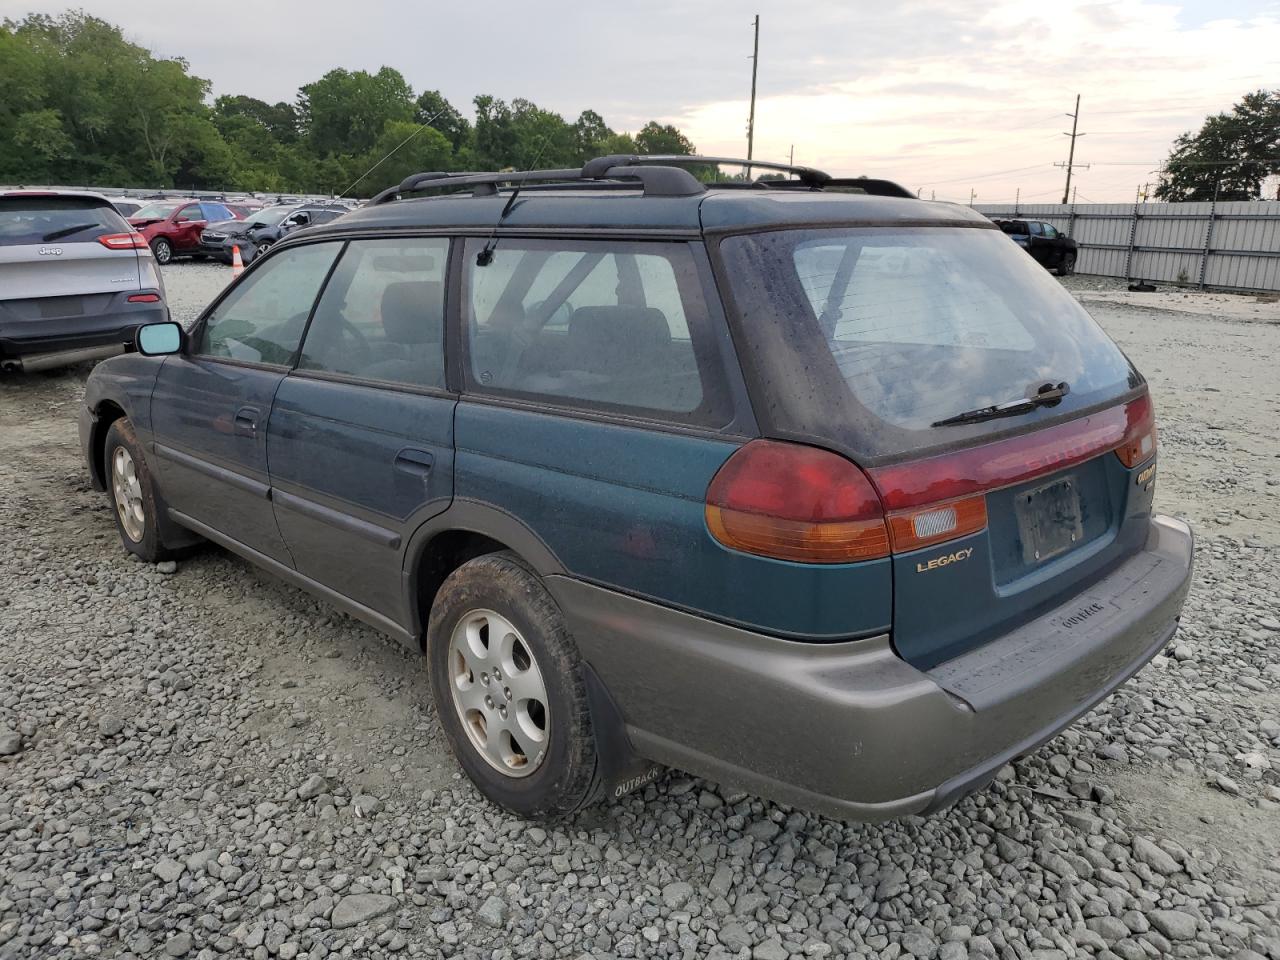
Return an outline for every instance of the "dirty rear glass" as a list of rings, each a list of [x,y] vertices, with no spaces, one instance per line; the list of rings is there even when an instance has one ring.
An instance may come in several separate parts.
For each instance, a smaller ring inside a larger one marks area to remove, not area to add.
[[[105,200],[66,196],[13,196],[0,199],[0,246],[62,244],[92,241],[103,235],[128,232],[131,228]]]
[[[784,433],[823,439],[877,462],[1054,418],[1128,392],[1141,381],[1123,354],[1063,287],[998,230],[966,228],[884,228],[873,227],[771,232],[727,238],[720,247],[763,391],[769,419]],[[1064,380],[1071,393],[1060,404],[1017,417],[956,426],[934,427],[935,422],[965,411],[1024,397],[1030,387]]]

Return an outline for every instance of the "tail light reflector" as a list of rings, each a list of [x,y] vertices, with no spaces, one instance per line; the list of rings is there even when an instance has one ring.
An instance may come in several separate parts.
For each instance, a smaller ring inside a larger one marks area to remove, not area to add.
[[[705,512],[707,526],[717,541],[733,549],[783,560],[820,563],[843,563],[885,557],[889,552],[889,539],[882,508],[873,486],[859,468],[845,458],[818,448],[767,440],[753,440],[739,449],[718,471],[708,490]]]
[[[146,240],[141,234],[134,232],[104,235],[97,238],[98,242],[109,249],[146,249],[148,245]]]
[[[909,551],[975,533],[985,528],[987,521],[985,493],[946,503],[891,512],[888,516],[892,550],[896,553]]]
[[[141,294],[134,294],[127,297],[127,301],[131,303],[152,303],[161,301],[159,295],[154,293],[143,293]]]
[[[1125,406],[1126,426],[1123,440],[1114,452],[1126,467],[1133,468],[1151,457],[1156,451],[1156,429],[1153,404],[1148,393],[1144,394]]]

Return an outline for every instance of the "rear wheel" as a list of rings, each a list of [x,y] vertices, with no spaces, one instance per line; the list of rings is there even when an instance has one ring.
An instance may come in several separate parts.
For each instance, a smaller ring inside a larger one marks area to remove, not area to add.
[[[151,243],[153,254],[157,262],[163,265],[171,262],[173,258],[173,249],[171,244],[166,238],[158,238]]]
[[[1065,277],[1073,274],[1077,255],[1073,252],[1066,252],[1062,258],[1058,270],[1058,275]]]
[[[121,418],[111,424],[105,440],[104,461],[106,468],[108,490],[111,496],[118,531],[125,548],[147,562],[158,562],[172,555],[160,540],[152,478],[132,426],[127,418]]]
[[[458,568],[445,580],[432,606],[427,641],[433,695],[442,726],[464,771],[489,800],[523,817],[545,819],[564,816],[595,800],[599,792],[596,749],[579,655],[558,607],[535,574],[511,553],[496,553],[476,558]]]

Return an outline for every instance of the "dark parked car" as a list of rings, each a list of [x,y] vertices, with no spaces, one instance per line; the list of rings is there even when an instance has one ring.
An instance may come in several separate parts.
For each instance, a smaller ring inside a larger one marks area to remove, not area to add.
[[[144,240],[131,229],[106,198],[92,193],[61,191],[0,191],[0,370],[40,370],[122,353],[139,325],[167,319],[162,279]]]
[[[1076,241],[1062,233],[1054,226],[1046,222],[1033,220],[996,218],[993,222],[1044,267],[1055,270],[1059,276],[1066,276],[1073,273],[1078,254]]]
[[[210,224],[201,232],[201,251],[204,255],[228,264],[232,262],[232,248],[239,246],[242,261],[246,266],[280,240],[296,229],[330,222],[350,211],[346,206],[327,204],[302,204],[269,207],[249,214],[243,219]]]
[[[463,768],[489,799],[525,816],[555,816],[652,781],[665,764],[837,817],[875,819],[939,810],[1100,702],[1174,636],[1192,566],[1192,534],[1185,524],[1153,513],[1157,434],[1147,383],[1072,297],[968,207],[919,201],[885,180],[836,181],[804,167],[771,184],[703,184],[680,165],[706,159],[604,157],[575,170],[412,177],[358,211],[280,242],[212,302],[188,333],[171,323],[141,329],[137,352],[99,364],[89,381],[79,429],[94,485],[110,490],[124,547],[149,562],[206,537],[427,654],[438,716]]]
[[[190,199],[186,200],[161,200],[149,202],[129,218],[129,223],[145,237],[159,264],[166,264],[177,257],[201,254],[200,235],[207,223],[242,218],[244,213],[236,207],[217,201]]]

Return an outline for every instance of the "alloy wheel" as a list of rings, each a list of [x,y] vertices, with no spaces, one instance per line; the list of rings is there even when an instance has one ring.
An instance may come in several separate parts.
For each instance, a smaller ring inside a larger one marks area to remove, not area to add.
[[[117,511],[126,534],[134,543],[141,543],[145,532],[145,509],[142,497],[142,490],[136,469],[136,465],[129,451],[123,445],[115,448],[112,458],[112,492]]]
[[[454,630],[449,643],[449,684],[453,702],[472,746],[497,771],[514,778],[526,777],[538,769],[545,757],[550,726],[547,691],[538,665],[528,644],[510,621],[494,611],[481,609],[462,616]]]

